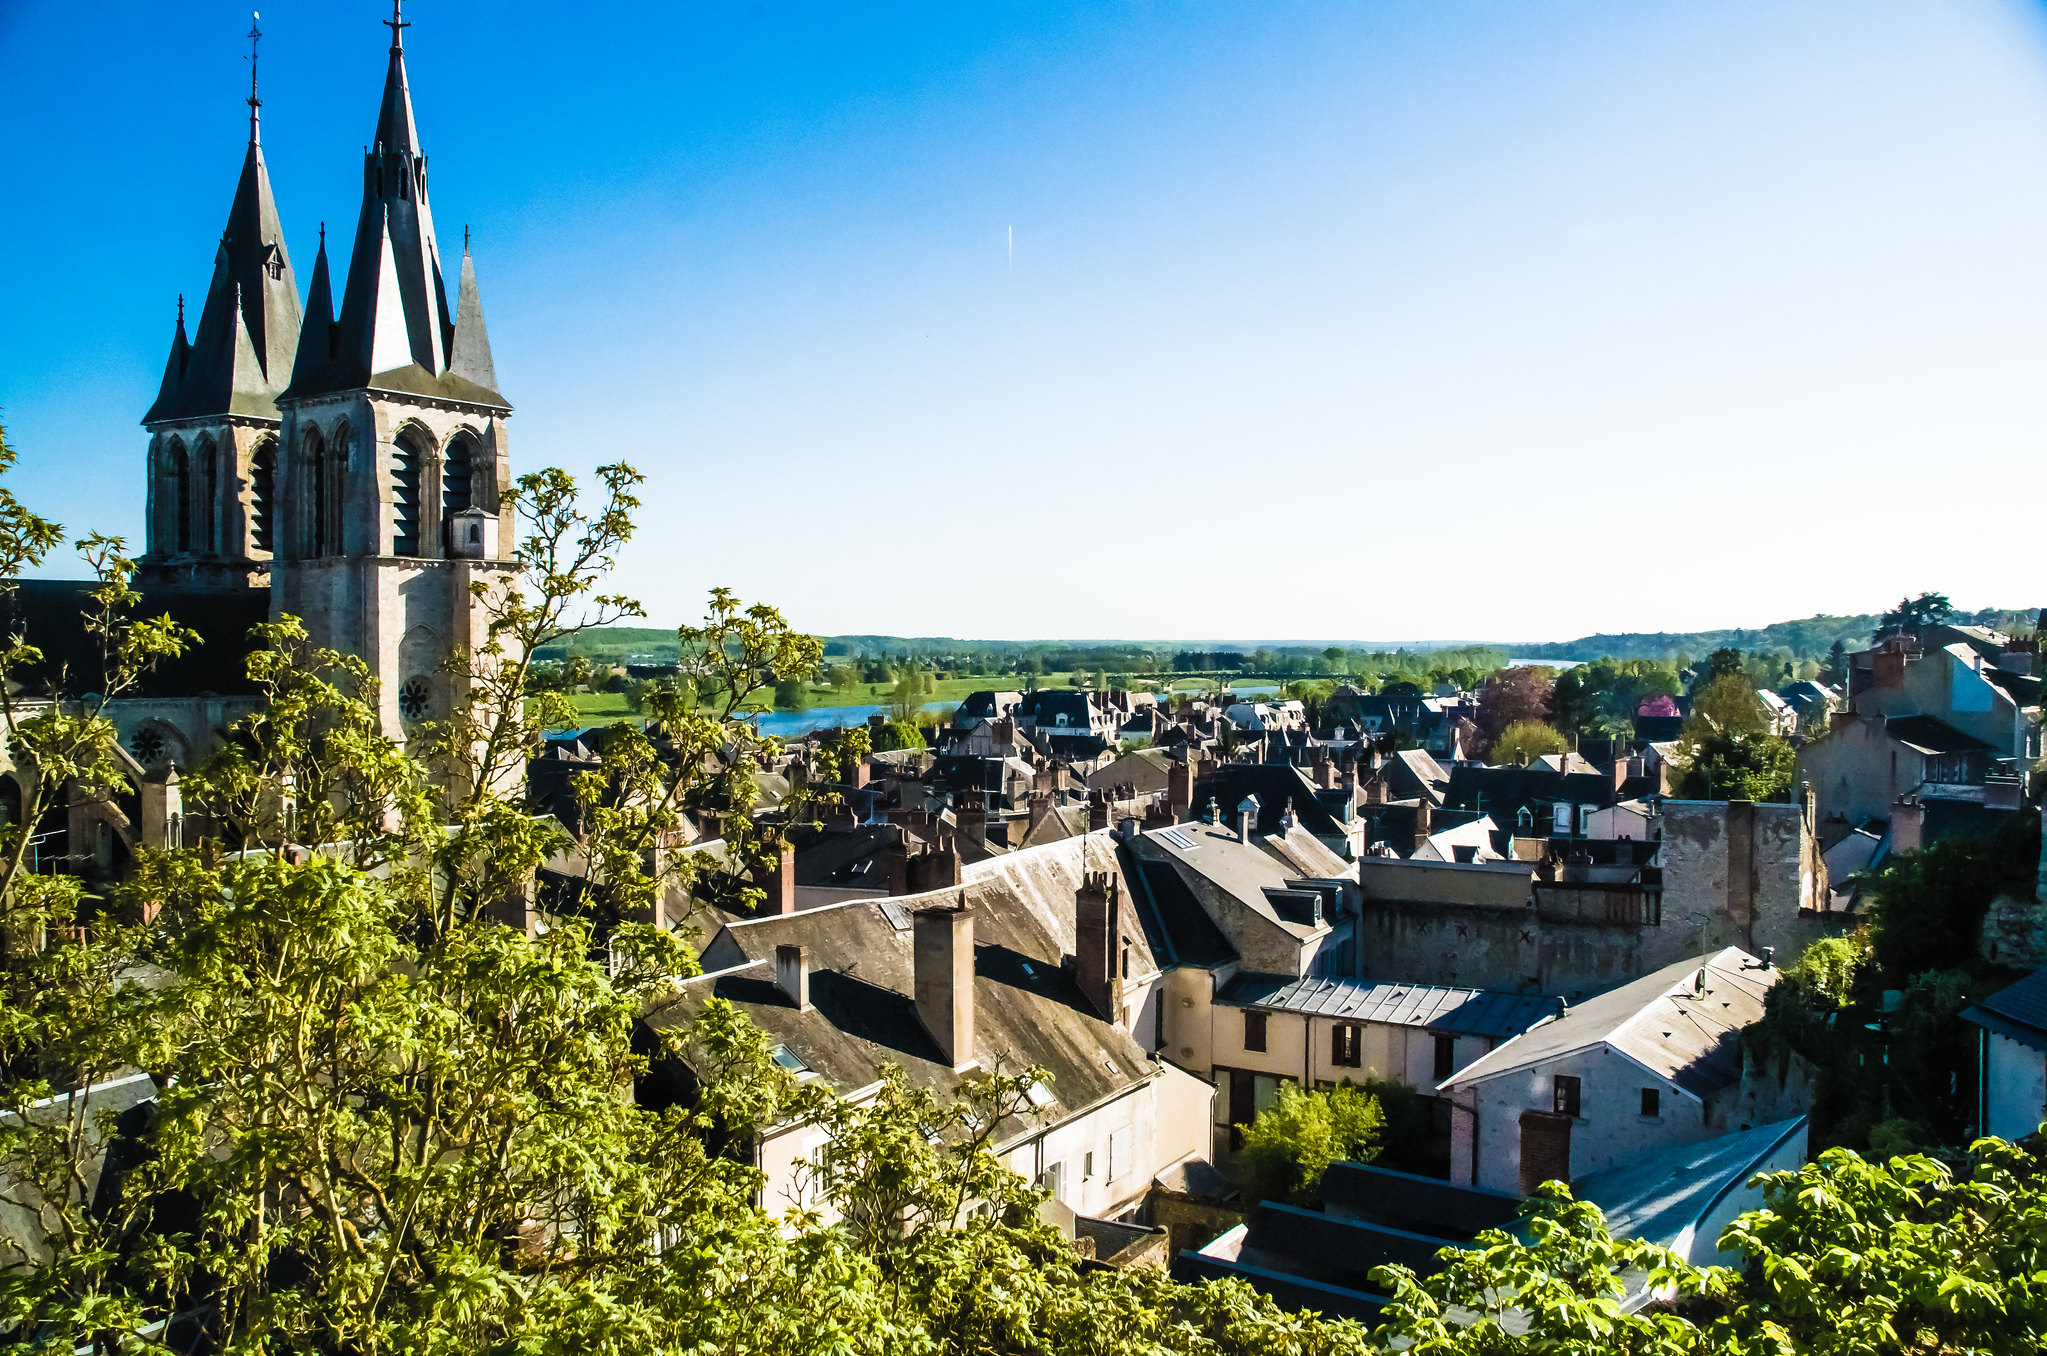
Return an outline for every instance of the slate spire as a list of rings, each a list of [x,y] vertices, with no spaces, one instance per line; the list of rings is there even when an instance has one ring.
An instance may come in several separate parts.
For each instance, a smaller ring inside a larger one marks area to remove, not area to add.
[[[495,391],[497,386],[493,360],[479,297],[475,269],[465,229],[465,236],[454,331],[451,349],[451,370],[458,376],[486,390]]]
[[[458,371],[455,361],[457,318],[449,307],[429,199],[428,158],[421,152],[401,42],[406,24],[394,0],[389,61],[374,141],[364,156],[364,192],[330,357],[319,363],[301,363],[287,394],[294,397],[370,387],[504,406],[490,373],[486,344],[482,366],[467,360]]]
[[[184,344],[182,323],[158,398],[142,422],[228,414],[276,418],[275,400],[292,373],[301,320],[297,289],[261,148],[255,80],[252,67],[250,131],[240,178],[216,255],[213,275],[191,342]],[[181,363],[175,361],[179,347],[187,350]]]

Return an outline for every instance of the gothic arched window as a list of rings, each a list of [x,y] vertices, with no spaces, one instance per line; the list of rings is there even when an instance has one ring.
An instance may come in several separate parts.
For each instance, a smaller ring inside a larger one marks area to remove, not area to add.
[[[305,474],[305,490],[300,511],[304,516],[299,528],[299,553],[302,558],[318,558],[327,554],[326,530],[327,503],[330,496],[328,460],[324,443],[317,428],[308,427],[302,441],[299,466]]]
[[[473,435],[465,432],[457,435],[448,445],[442,479],[442,506],[445,513],[451,514],[471,507],[474,501],[472,482],[473,469],[477,459],[476,441]]]
[[[173,534],[176,552],[188,552],[192,549],[191,526],[192,519],[191,508],[192,492],[190,459],[182,443],[174,440],[170,452],[170,472],[172,495]]]
[[[215,531],[215,518],[220,476],[218,450],[211,441],[202,441],[197,452],[197,481],[192,506],[191,549],[204,553],[216,550]]]
[[[391,488],[393,521],[392,554],[398,556],[420,556],[419,524],[421,491],[421,471],[426,458],[418,444],[417,435],[407,429],[394,441]]]
[[[254,550],[272,552],[272,516],[275,486],[276,445],[266,440],[256,448],[251,460],[250,547]]]
[[[326,488],[321,510],[320,529],[324,555],[340,555],[346,552],[344,525],[349,462],[352,451],[352,430],[344,419],[335,425],[323,462],[324,483]]]

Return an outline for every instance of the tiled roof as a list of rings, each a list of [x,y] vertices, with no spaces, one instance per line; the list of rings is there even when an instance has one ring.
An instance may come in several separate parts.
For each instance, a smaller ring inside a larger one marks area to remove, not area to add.
[[[1992,746],[1949,725],[1932,716],[1922,714],[1890,718],[1885,725],[1885,733],[1891,738],[1923,753],[1936,754],[1978,752],[1995,752]]]

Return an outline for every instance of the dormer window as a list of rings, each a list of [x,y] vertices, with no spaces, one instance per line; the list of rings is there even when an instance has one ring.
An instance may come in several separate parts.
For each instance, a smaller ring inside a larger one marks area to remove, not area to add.
[[[284,260],[282,251],[277,243],[266,244],[261,267],[273,281],[281,280],[284,269]]]

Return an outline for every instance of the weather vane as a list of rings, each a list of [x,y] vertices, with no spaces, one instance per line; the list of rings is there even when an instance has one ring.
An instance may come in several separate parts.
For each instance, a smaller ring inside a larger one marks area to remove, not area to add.
[[[408,22],[403,21],[401,12],[402,0],[393,0],[393,18],[385,22],[386,26],[391,27],[393,31],[393,50],[402,50],[402,29],[410,26]]]

